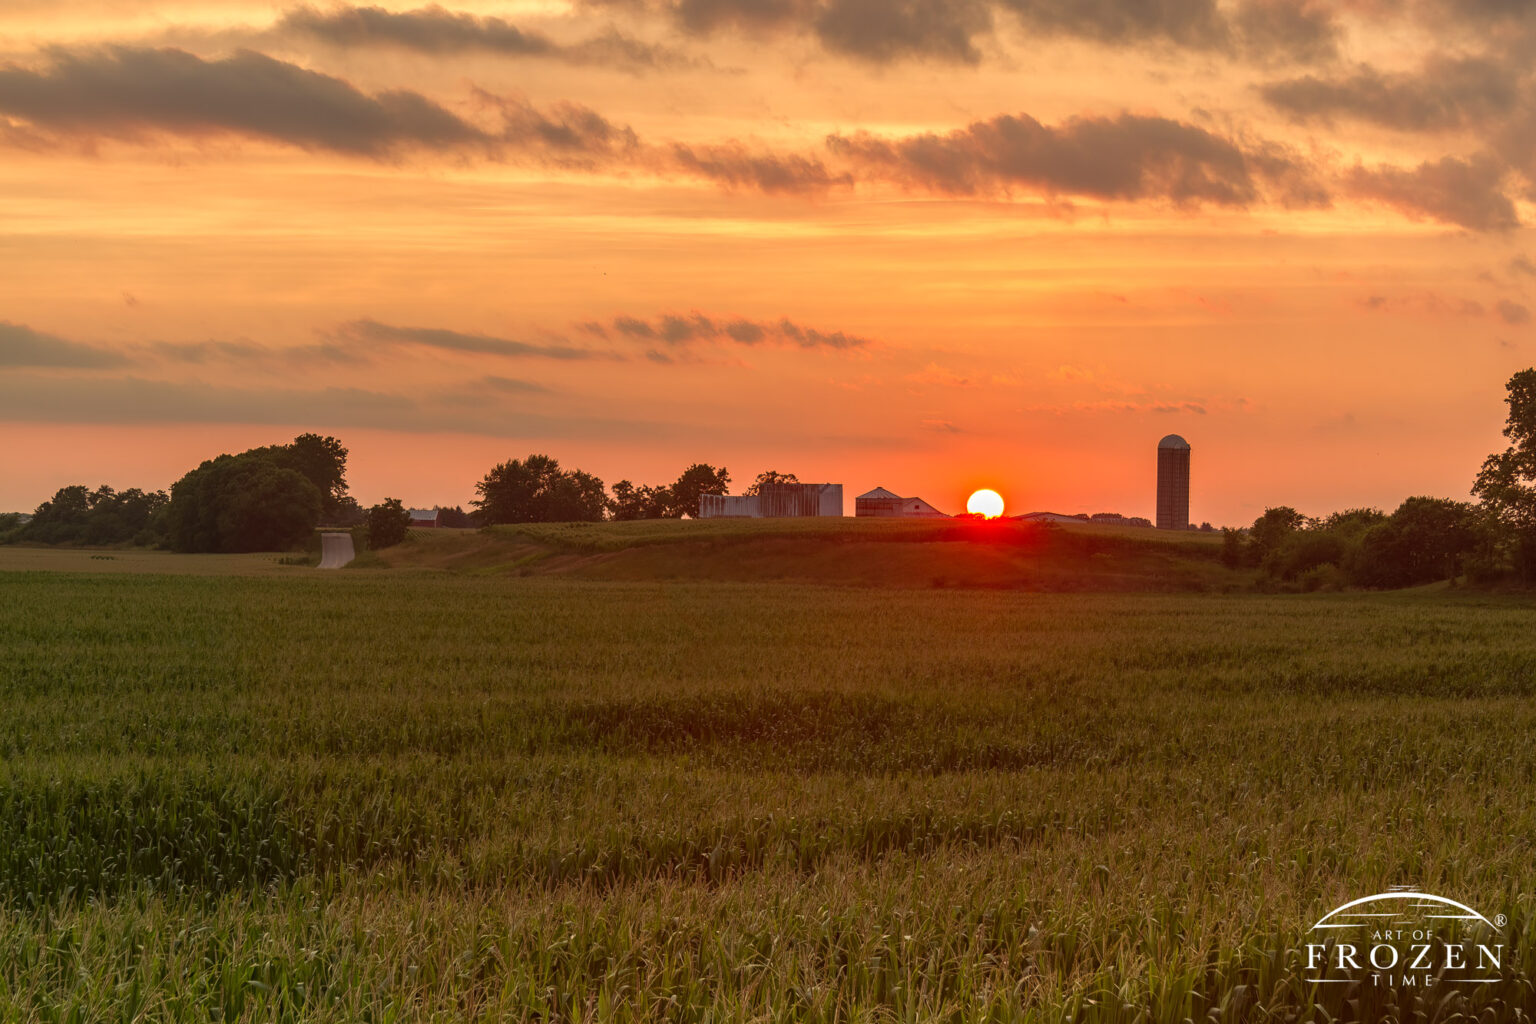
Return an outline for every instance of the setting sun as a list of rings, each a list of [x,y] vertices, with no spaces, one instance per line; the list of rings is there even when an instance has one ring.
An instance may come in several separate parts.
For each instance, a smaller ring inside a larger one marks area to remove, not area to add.
[[[979,514],[987,518],[995,518],[1002,514],[1004,507],[1003,499],[998,492],[990,489],[981,489],[972,493],[967,502],[967,512],[974,514]]]

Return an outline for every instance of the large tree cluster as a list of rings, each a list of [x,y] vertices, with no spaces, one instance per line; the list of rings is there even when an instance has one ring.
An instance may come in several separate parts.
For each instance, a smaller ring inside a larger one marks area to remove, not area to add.
[[[347,449],[334,438],[305,433],[287,445],[268,446],[208,460],[173,484],[167,511],[169,541],[173,550],[189,552],[238,552],[288,549],[304,543],[327,512],[340,513],[345,507],[347,485],[345,479]]]
[[[146,492],[134,487],[120,492],[104,484],[93,491],[81,484],[58,489],[53,498],[38,505],[29,522],[14,527],[12,539],[30,543],[102,546],[128,543],[149,544],[161,539],[164,524],[162,511],[169,499],[163,491]]]

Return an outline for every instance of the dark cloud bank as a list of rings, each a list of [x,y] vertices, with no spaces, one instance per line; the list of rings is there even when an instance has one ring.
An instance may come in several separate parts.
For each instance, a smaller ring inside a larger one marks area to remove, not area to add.
[[[140,138],[161,133],[194,137],[228,133],[353,156],[383,158],[414,150],[497,156],[512,151],[541,153],[553,158],[618,152],[635,144],[633,132],[612,124],[586,108],[568,105],[541,112],[518,100],[496,99],[493,106],[502,124],[492,130],[478,126],[415,91],[400,89],[368,94],[341,79],[247,50],[211,61],[178,49],[115,46],[85,51],[50,49],[46,66],[34,69],[11,65],[0,68],[0,114],[25,119],[37,131],[65,138]]]
[[[1016,22],[1030,38],[1071,37],[1113,46],[1165,46],[1231,56],[1311,61],[1325,59],[1335,54],[1339,32],[1327,5],[1306,0],[1244,0],[1228,11],[1213,0],[587,0],[589,6],[619,7],[662,14],[687,31],[699,35],[727,31],[746,34],[789,33],[809,35],[828,51],[877,64],[912,58],[974,64],[981,60],[980,45],[1005,21]]]
[[[778,152],[731,140],[707,146],[643,141],[632,129],[578,104],[556,104],[540,109],[520,99],[476,93],[480,116],[472,120],[411,89],[364,92],[345,80],[247,50],[210,60],[179,50],[116,47],[88,50],[48,50],[40,67],[0,66],[0,125],[61,144],[112,138],[149,141],[158,136],[197,138],[235,135],[360,158],[490,159],[597,170],[633,170],[707,180],[726,188],[784,194],[814,194],[867,181],[950,195],[1002,195],[1030,189],[1055,197],[1241,207],[1273,203],[1289,207],[1327,205],[1334,191],[1384,203],[1407,214],[1483,231],[1502,231],[1519,225],[1506,178],[1536,158],[1535,134],[1505,129],[1486,153],[1424,162],[1416,167],[1356,167],[1340,177],[1328,175],[1295,152],[1271,142],[1230,136],[1180,120],[1137,114],[1073,118],[1051,126],[1023,114],[1002,115],[948,132],[889,138],[862,132],[829,136],[820,151]],[[1496,75],[1460,63],[1435,94],[1363,72],[1334,84],[1317,77],[1277,83],[1265,95],[1301,118],[1365,112],[1406,125],[1455,125],[1508,107]],[[779,18],[779,0],[730,6],[737,18]],[[506,25],[506,45],[540,45]],[[465,18],[428,9],[428,18]],[[485,19],[471,19],[473,30],[485,31]]]
[[[572,44],[560,43],[541,33],[523,30],[498,17],[478,17],[433,5],[401,13],[374,6],[349,6],[322,10],[307,5],[288,10],[276,25],[276,32],[311,37],[333,46],[347,48],[390,46],[433,55],[479,52],[511,57],[552,59],[579,65],[619,66],[629,70],[678,67],[692,63],[676,50],[637,40],[613,31]]]
[[[1179,204],[1204,203],[1244,207],[1264,199],[1267,190],[1287,205],[1325,205],[1328,194],[1299,159],[1272,145],[1247,149],[1230,139],[1189,124],[1165,118],[1123,114],[1115,118],[1075,118],[1051,127],[1025,115],[1004,115],[944,134],[922,134],[890,140],[865,133],[828,138],[829,148],[871,174],[947,194],[991,194],[1017,187],[1110,200],[1164,199]]]

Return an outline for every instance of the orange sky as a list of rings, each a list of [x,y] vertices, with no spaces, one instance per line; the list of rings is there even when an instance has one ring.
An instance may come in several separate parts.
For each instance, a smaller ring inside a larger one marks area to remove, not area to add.
[[[993,486],[1014,510],[1152,512],[1156,440],[1177,431],[1193,444],[1192,518],[1236,525],[1281,502],[1315,513],[1430,494],[1463,498],[1482,457],[1501,446],[1503,381],[1532,362],[1536,248],[1528,237],[1536,175],[1535,19],[1496,4],[1174,0],[608,0],[359,5],[11,1],[0,16],[0,509],[28,510],[67,483],[163,488],[204,458],[317,430],[343,438],[358,499],[465,505],[492,463],[541,451],[611,482],[665,483],[694,460],[727,465],[740,488],[764,468],[843,483],[848,499],[878,484],[958,512],[971,488]]]

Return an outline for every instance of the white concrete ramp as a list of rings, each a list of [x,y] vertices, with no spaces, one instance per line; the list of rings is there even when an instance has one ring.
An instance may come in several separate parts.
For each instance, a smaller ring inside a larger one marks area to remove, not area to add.
[[[329,532],[321,534],[322,544],[321,560],[318,569],[339,569],[351,562],[356,556],[352,535],[348,532]]]

